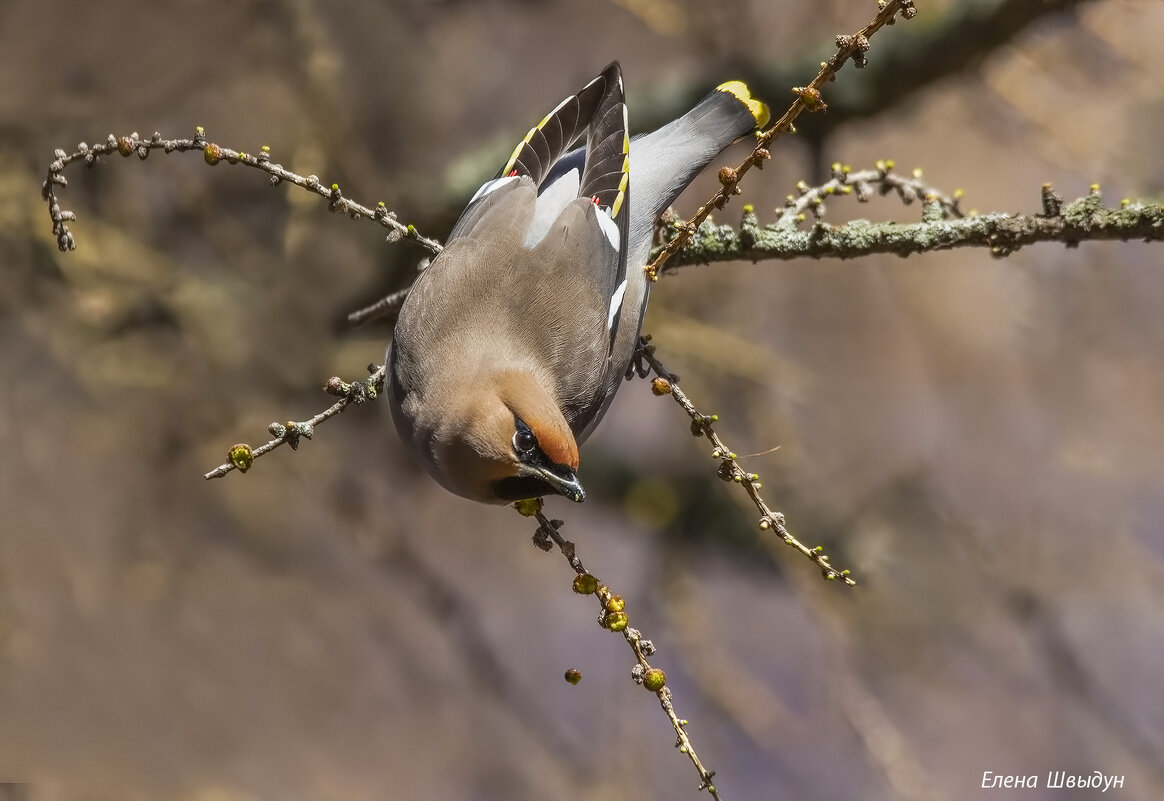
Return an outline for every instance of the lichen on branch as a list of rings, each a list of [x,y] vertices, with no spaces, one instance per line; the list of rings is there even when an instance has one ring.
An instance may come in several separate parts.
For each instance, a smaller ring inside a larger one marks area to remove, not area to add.
[[[1140,201],[1123,201],[1119,207],[1106,207],[1096,186],[1091,193],[1061,206],[1056,214],[1017,214],[997,213],[952,217],[944,213],[939,199],[930,195],[923,203],[922,221],[905,223],[858,220],[836,225],[819,220],[806,229],[788,225],[783,219],[762,226],[752,208],[746,208],[739,229],[705,220],[685,245],[668,260],[666,273],[686,265],[734,261],[790,260],[800,258],[853,258],[886,252],[904,257],[914,254],[965,247],[987,247],[994,257],[1005,257],[1027,245],[1043,242],[1058,242],[1072,248],[1082,242],[1108,240],[1157,242],[1164,240],[1164,206]]]

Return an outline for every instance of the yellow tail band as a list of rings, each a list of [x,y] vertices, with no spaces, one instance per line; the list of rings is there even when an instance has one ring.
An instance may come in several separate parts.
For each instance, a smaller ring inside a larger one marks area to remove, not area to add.
[[[757,128],[763,128],[768,122],[770,118],[770,112],[767,104],[753,98],[746,84],[741,81],[735,80],[720,84],[717,89],[731,94],[744,104],[755,119]]]

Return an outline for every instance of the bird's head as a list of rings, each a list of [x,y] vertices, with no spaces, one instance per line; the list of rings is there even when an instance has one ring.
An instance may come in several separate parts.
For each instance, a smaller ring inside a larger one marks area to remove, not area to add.
[[[428,444],[417,443],[420,451],[427,451],[426,466],[438,481],[450,491],[472,500],[497,504],[554,494],[562,495],[578,503],[585,499],[585,492],[576,475],[579,462],[576,440],[554,396],[546,388],[545,384],[526,371],[508,369],[473,384],[471,392],[461,393],[463,401],[446,410],[442,420],[435,421]]]

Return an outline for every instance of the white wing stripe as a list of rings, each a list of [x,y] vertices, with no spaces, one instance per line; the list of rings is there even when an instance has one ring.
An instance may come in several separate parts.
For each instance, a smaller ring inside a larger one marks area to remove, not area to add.
[[[604,212],[596,205],[591,205],[592,208],[598,220],[600,227],[611,246],[617,253],[620,249],[620,234],[618,225],[612,220],[610,215]]]
[[[613,330],[615,323],[620,311],[627,286],[627,280],[624,279],[612,296],[608,316],[608,330]]]

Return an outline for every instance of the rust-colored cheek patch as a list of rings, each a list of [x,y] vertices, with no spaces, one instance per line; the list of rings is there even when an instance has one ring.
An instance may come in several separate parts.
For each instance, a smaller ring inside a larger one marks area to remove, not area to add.
[[[553,463],[566,466],[573,470],[577,470],[579,462],[577,445],[571,433],[567,430],[562,432],[536,424],[534,421],[527,420],[526,422],[534,433],[543,452]]]

